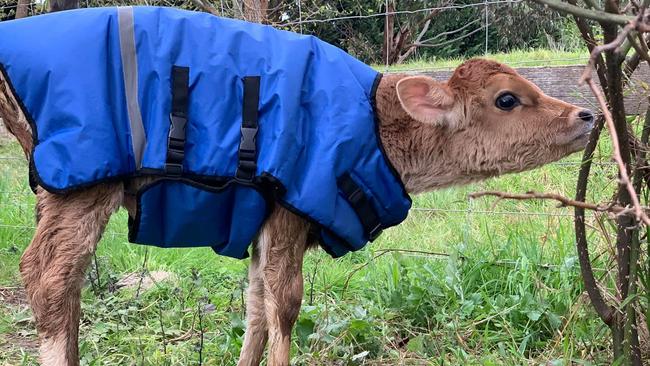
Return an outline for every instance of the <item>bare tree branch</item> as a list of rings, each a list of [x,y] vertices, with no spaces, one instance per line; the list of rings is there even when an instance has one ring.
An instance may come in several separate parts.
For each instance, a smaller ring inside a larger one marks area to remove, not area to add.
[[[600,105],[604,115],[607,127],[608,127],[612,140],[614,158],[618,165],[620,173],[620,184],[625,186],[632,200],[633,206],[635,211],[636,219],[647,225],[650,225],[650,219],[642,208],[637,195],[628,175],[626,167],[621,156],[619,142],[614,123],[610,112],[606,104],[603,94],[593,80],[594,79],[588,78],[587,83],[596,97]]]
[[[559,207],[568,207],[568,206],[581,208],[599,212],[609,213],[615,216],[635,214],[635,208],[625,207],[614,204],[598,204],[575,200],[555,193],[535,192],[528,192],[524,194],[519,194],[496,191],[482,191],[480,192],[475,192],[468,195],[470,198],[474,199],[486,196],[494,196],[500,199],[528,200],[533,199],[540,199],[557,201],[560,203]],[[650,210],[650,208],[644,207],[644,210]]]
[[[219,12],[213,5],[208,2],[204,0],[192,0],[195,5],[201,10],[216,16],[220,16],[221,15]]]
[[[580,79],[580,84],[588,82],[588,79],[591,79],[591,75],[600,54],[606,51],[616,49],[620,46],[622,42],[626,39],[630,32],[636,28],[637,24],[636,19],[632,20],[634,21],[630,21],[618,35],[616,39],[612,42],[594,47],[591,54],[588,64],[583,73]]]
[[[428,19],[424,24],[422,29],[420,33],[418,35],[414,43],[415,44],[410,45],[408,49],[402,54],[398,57],[397,63],[400,64],[410,56],[417,48],[416,44],[420,43],[425,34],[428,30],[430,26],[431,22],[431,19]]]
[[[636,18],[631,16],[616,14],[611,14],[596,10],[585,9],[559,0],[531,0],[537,3],[544,5],[564,13],[573,15],[598,21],[602,23],[607,23],[624,25]]]

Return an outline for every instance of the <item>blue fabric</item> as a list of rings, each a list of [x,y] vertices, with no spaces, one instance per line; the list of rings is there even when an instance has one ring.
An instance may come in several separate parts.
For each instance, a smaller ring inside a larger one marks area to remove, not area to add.
[[[116,8],[80,9],[0,23],[0,62],[37,133],[37,143],[32,156],[39,185],[52,192],[62,192],[102,181],[146,174],[164,174],[171,105],[171,69],[173,65],[190,67],[189,112],[183,176],[187,180],[197,176],[228,180],[236,174],[240,133],[244,76],[261,76],[257,175],[268,174],[282,183],[287,193],[277,198],[278,202],[321,226],[322,245],[335,257],[363,247],[368,240],[358,216],[337,188],[337,178],[347,172],[371,200],[384,228],[404,221],[411,201],[382,151],[378,139],[373,108],[375,87],[380,77],[376,71],[341,50],[314,37],[277,30],[271,27],[199,13],[160,7],[134,7],[138,76],[138,99],[147,142],[140,167],[135,161],[127,111]],[[229,185],[218,192],[177,181],[165,181],[140,192],[136,232],[129,238],[134,242],[164,246],[215,246],[221,254],[244,258],[248,244],[253,239],[268,211],[258,188]]]
[[[177,181],[162,180],[154,183],[143,190],[137,202],[142,207],[147,207],[146,210],[139,209],[140,214],[134,219],[139,221],[131,224],[140,230],[130,232],[130,240],[135,242],[152,243],[165,247],[211,246],[220,254],[237,258],[245,257],[245,250],[266,216],[266,204],[264,198],[256,190],[232,184],[219,192]],[[183,218],[192,218],[184,221]]]

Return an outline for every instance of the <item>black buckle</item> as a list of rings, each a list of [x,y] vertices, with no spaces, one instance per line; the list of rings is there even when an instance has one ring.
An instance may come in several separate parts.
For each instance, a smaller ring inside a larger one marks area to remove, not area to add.
[[[238,166],[235,175],[236,180],[245,183],[249,184],[253,182],[257,168],[257,155],[256,138],[258,131],[258,118],[259,98],[260,76],[248,76],[243,78],[244,90],[242,109],[242,124],[240,128],[241,136],[238,152]]]
[[[169,119],[170,117],[170,125],[169,138],[180,140],[184,140],[186,135],[185,134],[185,129],[187,122],[187,118],[183,116],[173,115],[175,114],[170,114]]]
[[[239,151],[240,159],[253,160],[255,159],[256,145],[256,136],[258,132],[258,127],[246,127],[242,126],[240,130],[241,130],[241,139]],[[249,157],[251,152],[254,156]]]
[[[176,177],[181,175],[183,171],[183,167],[182,164],[174,163],[166,163],[165,166],[165,172],[167,175]]]
[[[183,171],[184,147],[185,137],[185,129],[187,122],[187,118],[179,116],[170,113],[170,128],[168,136],[167,157],[167,161],[165,165],[165,171],[167,175],[174,176],[180,176]]]
[[[186,132],[186,126],[188,122],[188,107],[189,85],[189,68],[174,65],[172,68],[171,83],[171,112],[169,115],[170,126],[167,141],[167,150],[165,166],[165,171],[167,175],[177,177],[182,175],[185,152]]]
[[[257,169],[256,158],[256,136],[258,132],[258,127],[247,127],[241,126],[241,140],[238,155],[239,161],[237,170],[235,176],[237,180],[247,183],[251,183],[253,180]]]

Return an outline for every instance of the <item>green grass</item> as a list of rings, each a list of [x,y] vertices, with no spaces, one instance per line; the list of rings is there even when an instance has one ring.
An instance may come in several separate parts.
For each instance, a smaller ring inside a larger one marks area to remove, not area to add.
[[[583,65],[587,63],[589,55],[587,51],[566,51],[542,49],[533,49],[529,50],[521,50],[511,51],[507,53],[489,54],[482,57],[505,63],[513,67],[535,67],[550,66]],[[385,65],[373,65],[377,70],[399,71],[443,69],[451,69],[461,64],[465,59],[457,58],[459,59],[421,59],[412,61],[402,64],[389,66],[387,69]]]
[[[305,262],[305,297],[293,337],[292,362],[297,365],[537,365],[595,365],[609,363],[609,342],[605,326],[596,317],[584,297],[574,244],[571,210],[557,208],[554,202],[467,200],[468,192],[491,189],[519,192],[542,190],[573,196],[579,155],[573,155],[560,162],[524,174],[510,175],[465,187],[443,190],[414,197],[414,207],[436,210],[412,210],[404,224],[389,230],[363,250],[335,260],[319,250],[309,252]],[[199,352],[205,365],[235,365],[243,337],[244,325],[244,297],[248,260],[239,261],[217,256],[209,249],[163,249],[127,244],[125,211],[114,216],[97,251],[97,268],[93,262],[83,294],[83,315],[80,332],[82,365],[162,364],[181,365],[198,364]],[[26,305],[11,298],[20,298],[18,262],[32,235],[34,198],[27,185],[26,164],[16,143],[0,140],[0,302],[0,343],[0,365],[35,365],[35,331]],[[146,256],[146,269],[172,272],[173,279],[162,282],[137,296],[134,290],[115,289],[114,283],[128,273],[141,271]],[[600,202],[609,198],[616,171],[608,162],[609,147],[603,144],[597,152],[597,160],[605,164],[594,166],[594,177],[588,200]],[[610,249],[596,232],[590,232],[593,257]],[[608,267],[600,258],[593,265],[598,268]],[[594,217],[589,217],[589,227],[597,227]],[[199,348],[202,328],[204,345]]]
[[[551,165],[528,173],[507,176],[467,187],[439,191],[415,197],[414,206],[434,208],[442,211],[412,211],[405,224],[387,231],[381,238],[363,250],[334,261],[320,250],[308,253],[305,268],[306,281],[304,303],[295,332],[292,359],[296,365],[349,364],[515,365],[547,363],[556,364],[600,364],[609,358],[608,344],[603,327],[581,296],[582,287],[575,253],[571,218],[569,210],[555,208],[553,203],[533,201],[517,202],[483,199],[467,202],[466,193],[487,188],[512,191],[543,190],[573,195],[575,165]],[[99,288],[93,267],[83,294],[83,316],[80,340],[83,364],[153,364],[185,365],[198,363],[200,335],[197,329],[204,329],[203,362],[208,365],[235,365],[244,329],[244,294],[248,261],[237,261],[215,255],[208,249],[160,249],[128,244],[125,233],[126,214],[122,211],[115,215],[98,250]],[[32,234],[34,198],[27,187],[26,166],[15,143],[0,145],[0,156],[15,158],[0,161],[0,287],[15,288],[18,283],[18,261]],[[35,364],[33,344],[34,331],[26,306],[7,303],[0,305],[0,345],[0,364]],[[146,269],[171,271],[175,279],[160,283],[137,298],[132,290],[112,290],[113,284],[125,274],[141,270],[146,252],[148,257]],[[595,201],[606,197],[606,186],[593,189]],[[614,174],[611,166],[598,166],[603,174]],[[574,162],[580,157],[571,155],[564,163]],[[385,250],[394,250],[375,258]]]

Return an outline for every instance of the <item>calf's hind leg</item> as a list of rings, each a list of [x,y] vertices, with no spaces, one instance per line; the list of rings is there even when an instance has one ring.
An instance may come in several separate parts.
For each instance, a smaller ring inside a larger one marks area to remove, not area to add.
[[[61,366],[78,365],[78,332],[80,313],[80,295],[86,268],[109,219],[110,215],[117,210],[122,201],[123,195],[123,184],[106,184],[66,194],[51,194],[39,188],[37,199],[38,210],[40,217],[33,240],[21,258],[20,269],[27,294],[35,319],[41,345],[40,350],[41,364],[45,366]]]
[[[303,294],[302,261],[308,242],[309,223],[282,207],[277,207],[266,222],[255,245],[249,276],[250,282],[247,303],[247,326],[244,344],[241,351],[239,366],[249,366],[258,365],[263,357],[264,347],[268,339],[269,348],[267,366],[289,366],[291,331],[299,313]]]
[[[303,219],[285,209],[277,209],[274,216],[277,220],[270,221],[268,229],[262,232],[260,242],[262,254],[264,259],[262,268],[265,288],[264,300],[268,331],[268,366],[288,366],[290,357],[291,333],[300,311],[303,294],[303,284],[302,269],[304,253],[308,244],[309,224]]]

